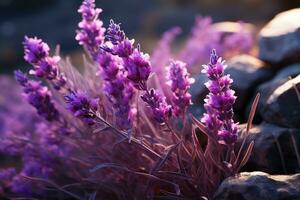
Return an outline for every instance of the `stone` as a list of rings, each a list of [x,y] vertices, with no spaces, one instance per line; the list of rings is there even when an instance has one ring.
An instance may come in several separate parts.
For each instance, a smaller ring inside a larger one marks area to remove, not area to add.
[[[192,96],[192,100],[193,104],[199,105],[203,105],[204,103],[204,99],[206,95],[207,95],[209,91],[208,90],[205,86],[204,83],[209,80],[208,79],[205,74],[201,73],[196,76],[194,76],[195,81],[191,86],[189,92],[190,92]]]
[[[226,22],[222,22],[214,23],[213,25],[214,29],[221,33],[225,35],[230,34],[237,33],[241,31],[241,23],[237,22],[224,21]],[[242,26],[245,30],[246,32],[255,33],[256,31],[256,29],[254,25],[249,23],[243,23]]]
[[[256,119],[260,119],[263,113],[263,109],[266,105],[266,103],[271,94],[273,93],[275,89],[289,80],[288,78],[289,76],[294,77],[300,74],[300,65],[298,62],[297,64],[293,64],[284,68],[277,72],[277,74],[270,80],[266,82],[265,82],[257,87],[255,92],[253,96],[251,101],[252,103],[257,93],[260,93],[260,99],[258,104],[257,109],[255,120],[260,121]],[[249,103],[247,108],[247,112],[245,113],[245,117],[248,116],[251,107],[251,103]]]
[[[290,175],[270,175],[263,172],[256,171],[254,172],[243,172],[236,176],[225,179],[219,187],[214,196],[214,200],[300,200],[300,174]]]
[[[249,55],[240,55],[242,56],[237,56],[231,59],[226,63],[228,66],[225,71],[226,74],[230,74],[230,76],[233,80],[232,89],[236,91],[236,96],[238,97],[234,105],[234,109],[239,111],[243,110],[248,103],[248,100],[252,95],[255,89],[256,85],[261,83],[271,78],[273,74],[267,65],[262,61],[256,58]]]
[[[287,127],[291,127],[300,128],[300,97],[297,96],[297,91],[295,90],[295,86],[299,92],[300,88],[300,74],[298,76],[284,83],[276,88],[272,93],[267,100],[265,105],[262,110],[262,116],[265,121]]]
[[[247,139],[247,143],[253,140],[254,142],[254,146],[253,151],[247,163],[242,169],[242,171],[263,171],[272,174],[289,174],[293,173],[300,172],[300,161],[297,160],[297,152],[300,152],[300,129],[280,127],[275,125],[266,123],[262,123],[262,124],[252,127],[249,132],[249,136]],[[245,126],[241,126],[241,133],[245,135]],[[238,143],[242,143],[241,139]]]
[[[279,67],[283,64],[293,63],[299,61],[300,61],[300,7],[295,9],[289,10],[278,14],[260,31],[258,40],[259,46],[259,58],[265,61],[273,64]]]

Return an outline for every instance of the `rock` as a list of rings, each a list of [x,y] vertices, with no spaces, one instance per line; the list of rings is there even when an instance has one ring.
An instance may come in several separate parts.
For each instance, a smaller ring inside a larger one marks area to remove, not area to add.
[[[241,27],[241,23],[236,22],[224,21],[226,22],[222,22],[214,23],[213,26],[217,31],[226,34],[230,34],[239,32]],[[247,23],[243,23],[243,28],[245,28],[247,32],[255,32],[255,26],[253,24]]]
[[[254,139],[254,146],[253,151],[247,163],[242,170],[245,171],[256,171],[254,170],[263,171],[272,174],[295,173],[300,171],[300,166],[298,162],[297,157],[296,151],[300,152],[300,129],[297,129],[281,127],[271,124],[263,123],[250,129],[249,136],[249,142]],[[245,132],[245,128],[242,128],[241,132],[244,133]]]
[[[282,126],[289,127],[293,127],[300,128],[300,99],[298,99],[296,90],[295,90],[294,86],[298,88],[298,92],[300,89],[300,75],[293,79],[286,82],[275,89],[269,97],[265,105],[262,110],[262,116],[265,121],[277,124]]]
[[[283,12],[277,15],[260,31],[259,38],[259,58],[265,61],[273,64],[278,66],[284,63],[284,64],[300,61],[300,8],[296,8],[298,9],[294,9],[287,11]]]
[[[247,101],[253,92],[256,85],[272,77],[272,73],[266,64],[260,60],[254,57],[247,55],[240,55],[242,56],[237,56],[231,59],[227,63],[228,67],[225,71],[226,74],[230,74],[230,76],[233,80],[232,89],[236,91],[236,96],[238,97],[235,104],[235,110],[241,110],[245,107],[248,102]]]
[[[203,105],[204,103],[204,99],[206,95],[207,95],[209,91],[208,90],[205,86],[204,83],[208,80],[205,74],[201,73],[194,77],[195,81],[191,86],[189,92],[190,92],[192,96],[192,100],[193,104],[199,105]]]
[[[266,173],[257,171],[255,172],[244,172],[235,177],[230,177],[224,180],[216,192],[213,199],[216,200],[300,200],[300,174],[290,175],[270,175]]]
[[[268,99],[274,91],[275,89],[289,80],[288,78],[289,76],[294,77],[300,74],[300,64],[298,63],[299,64],[294,64],[286,67],[279,71],[277,73],[273,79],[262,84],[258,86],[255,92],[251,101],[252,103],[257,93],[260,93],[260,99],[257,108],[257,114],[255,118],[255,119],[260,118],[263,113],[263,109],[266,105]],[[248,104],[247,111],[245,114],[247,117],[251,107],[251,104]]]

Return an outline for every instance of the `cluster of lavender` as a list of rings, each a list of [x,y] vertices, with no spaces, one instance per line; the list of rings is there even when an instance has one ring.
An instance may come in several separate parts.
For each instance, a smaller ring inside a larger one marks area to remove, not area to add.
[[[147,84],[151,71],[151,65],[149,55],[142,53],[138,44],[136,48],[134,45],[134,40],[130,40],[126,37],[125,32],[121,30],[120,25],[115,23],[111,20],[107,33],[106,37],[108,41],[101,47],[107,52],[118,56],[122,59],[122,63],[126,72],[126,76],[137,90],[144,91],[144,94],[141,96],[142,100],[148,104],[152,110],[154,119],[160,123],[164,123],[171,115],[171,106],[166,103],[165,97],[161,96],[157,91],[153,89],[149,90]]]
[[[109,101],[110,101],[115,109],[116,121],[117,126],[122,129],[127,129],[131,128],[132,122],[133,117],[134,119],[134,109],[132,103],[134,96],[134,92],[132,86],[126,82],[123,68],[122,67],[120,61],[115,54],[110,54],[101,49],[100,46],[104,44],[104,35],[106,30],[102,27],[103,23],[99,18],[99,14],[103,11],[101,9],[95,8],[95,4],[94,1],[84,1],[80,7],[81,8],[77,11],[82,14],[82,20],[79,24],[79,30],[77,31],[76,40],[78,40],[79,44],[84,46],[87,50],[95,62],[98,63],[100,70],[100,74],[105,82],[104,83],[103,90],[105,91]],[[108,36],[111,30],[110,27],[107,31]],[[119,39],[115,38],[114,41]]]
[[[162,197],[173,197],[194,199],[203,196],[211,197],[217,184],[228,175],[215,176],[225,171],[217,167],[218,173],[210,173],[211,166],[218,164],[223,167],[223,154],[233,155],[230,151],[237,140],[238,125],[233,121],[233,112],[232,107],[235,100],[234,91],[230,89],[232,81],[228,75],[224,75],[225,64],[213,49],[209,65],[204,66],[203,72],[207,74],[209,80],[206,85],[210,92],[205,100],[206,112],[202,119],[204,125],[213,137],[208,140],[216,140],[216,145],[203,149],[198,140],[193,126],[187,126],[179,131],[176,123],[180,120],[185,124],[189,121],[187,109],[192,103],[189,89],[194,80],[188,71],[187,64],[178,60],[165,60],[154,67],[166,68],[166,74],[158,89],[153,82],[157,75],[153,69],[150,56],[141,51],[140,45],[135,45],[134,39],[129,39],[119,25],[111,21],[106,30],[98,15],[103,11],[95,6],[94,0],[84,0],[78,11],[83,16],[75,39],[84,47],[90,58],[90,62],[97,70],[88,72],[95,74],[97,84],[87,85],[86,90],[76,84],[80,78],[86,79],[87,73],[72,72],[73,77],[67,76],[65,63],[57,56],[50,57],[49,46],[40,39],[26,37],[24,42],[25,60],[33,66],[30,74],[47,81],[54,87],[53,93],[39,81],[31,80],[20,71],[15,71],[15,78],[22,87],[27,101],[34,107],[43,119],[30,131],[25,131],[21,134],[12,133],[4,139],[21,158],[22,164],[20,169],[15,168],[1,169],[0,176],[1,195],[9,195],[21,197],[25,196],[41,198],[48,194],[55,199],[96,199],[111,199],[117,197],[124,199],[136,198],[138,199]],[[165,37],[168,42],[163,45],[166,49],[180,29],[175,29]],[[207,151],[211,153],[224,148],[224,152],[215,155],[216,160],[207,157]],[[200,27],[209,27],[210,20],[199,21]],[[201,122],[196,121],[196,126],[202,127]],[[199,33],[194,30],[194,37]],[[199,169],[203,169],[203,173],[199,173]],[[151,115],[147,114],[150,108]]]
[[[51,94],[47,87],[42,86],[40,82],[32,80],[28,80],[28,79],[25,74],[24,74],[19,70],[15,72],[15,76],[17,81],[20,85],[24,87],[24,92],[29,103],[37,109],[39,115],[40,115],[49,121],[58,120],[59,116],[59,114],[53,103],[51,101]]]
[[[189,74],[187,71],[186,64],[180,61],[172,61],[169,66],[168,69],[169,73],[168,74],[168,83],[171,87],[172,94],[173,94],[172,98],[172,102],[175,116],[178,116],[182,114],[184,115],[187,108],[191,103],[191,97],[190,93],[188,93],[190,86],[194,81],[194,79],[193,78],[189,78]]]

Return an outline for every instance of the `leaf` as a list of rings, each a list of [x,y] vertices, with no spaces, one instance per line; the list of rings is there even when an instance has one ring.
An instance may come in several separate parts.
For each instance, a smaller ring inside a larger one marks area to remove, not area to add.
[[[260,93],[258,93],[255,98],[252,104],[249,116],[248,118],[246,132],[248,136],[249,131],[251,128],[254,117],[256,110],[260,97]]]
[[[209,131],[205,125],[201,122],[198,120],[192,115],[192,120],[197,126],[200,130],[210,138],[212,138],[212,137],[209,133]]]
[[[167,159],[171,154],[178,146],[181,142],[181,141],[177,143],[178,144],[173,145],[170,147],[169,148],[168,152],[160,159],[158,161],[154,167],[150,172],[150,174],[152,174],[160,169],[166,161]]]
[[[245,154],[241,162],[240,163],[238,169],[237,167],[237,171],[239,171],[241,167],[242,167],[246,164],[250,157],[254,146],[254,141],[252,141],[249,145]]]
[[[170,176],[174,178],[174,179],[176,178],[186,180],[190,180],[188,181],[192,180],[192,177],[189,177],[184,174],[175,172],[167,171],[159,171],[156,173],[160,174]]]
[[[110,128],[110,127],[104,125],[104,127],[100,127],[94,130],[93,131],[94,135],[96,133],[102,132]]]
[[[126,171],[130,171],[128,168],[124,167],[121,166],[114,163],[103,163],[101,164],[100,164],[89,170],[92,174],[93,173],[99,170],[106,168],[117,168],[122,169]]]

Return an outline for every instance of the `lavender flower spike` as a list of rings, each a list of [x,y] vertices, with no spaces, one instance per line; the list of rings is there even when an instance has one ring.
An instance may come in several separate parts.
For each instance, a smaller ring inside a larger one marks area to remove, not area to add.
[[[97,18],[102,11],[102,9],[96,8],[95,7],[95,0],[84,0],[81,5],[78,11],[78,12],[82,14],[82,20],[78,25],[79,29],[77,31],[76,40],[79,41],[79,44],[84,46],[94,60],[97,60],[97,57],[101,49],[100,50],[100,46],[104,41],[104,36],[105,28],[103,28],[103,22]]]
[[[90,126],[95,124],[96,112],[97,111],[98,99],[90,99],[85,93],[81,92],[71,92],[70,94],[65,96],[65,100],[68,105],[68,109],[72,112],[74,116],[79,118],[85,123]]]
[[[171,117],[172,111],[171,106],[166,103],[165,98],[166,97],[161,96],[156,90],[152,89],[149,92],[147,89],[146,93],[141,96],[142,100],[147,103],[152,110],[153,116],[155,120],[159,123],[165,123],[168,118]]]
[[[151,68],[150,59],[148,54],[143,54],[139,49],[135,49],[131,56],[129,58],[125,59],[124,60],[124,65],[125,69],[127,72],[127,78],[132,81],[132,82],[137,89],[142,90],[147,90],[147,81],[149,77],[151,72]]]
[[[19,70],[15,72],[15,78],[20,85],[23,86],[23,90],[27,98],[28,102],[36,108],[38,112],[38,114],[45,118],[45,119],[49,121],[58,120],[59,118],[59,114],[53,103],[51,101],[51,94],[47,87],[43,87],[40,82],[31,80],[28,80],[28,79],[25,74],[24,74]]]
[[[24,47],[24,53],[25,51],[24,59],[28,62],[32,64],[39,64],[39,62],[49,55],[49,50],[50,50],[49,46],[40,39],[36,38],[37,37],[31,38],[25,36],[25,39],[23,43]]]
[[[189,78],[189,73],[187,72],[186,63],[179,61],[171,61],[170,65],[168,67],[168,75],[167,79],[170,81],[166,82],[171,86],[172,93],[172,97],[173,111],[176,116],[178,116],[184,113],[187,107],[192,103],[191,100],[191,95],[188,91],[190,87],[191,84],[195,82],[193,78]]]
[[[24,47],[24,59],[33,66],[33,70],[30,70],[30,74],[32,74],[40,78],[45,78],[51,81],[55,89],[59,90],[60,88],[64,87],[66,83],[66,79],[64,75],[59,73],[58,68],[58,62],[60,61],[60,57],[58,56],[49,57],[49,46],[40,39],[36,38],[37,37],[31,38],[25,36],[25,39],[23,43]]]
[[[119,129],[129,129],[132,124],[132,119],[134,115],[135,111],[131,106],[131,103],[134,96],[134,92],[133,87],[126,78],[125,74],[122,69],[120,65],[120,59],[117,57],[105,52],[103,52],[99,57],[100,70],[100,74],[104,80],[104,85],[103,89],[107,97],[113,106],[116,116],[116,123]]]
[[[209,79],[209,81],[205,84],[209,91],[209,93],[206,98],[204,106],[206,110],[206,112],[201,120],[212,132],[215,137],[218,137],[219,141],[229,145],[235,143],[237,139],[237,133],[238,129],[237,125],[233,120],[233,108],[232,108],[236,98],[234,95],[234,91],[229,88],[233,82],[229,75],[224,75],[224,71],[225,67],[224,62],[221,58],[218,57],[215,50],[212,50],[212,52],[209,64],[202,66],[205,68],[201,71],[206,74]]]
[[[107,30],[106,37],[107,41],[106,44],[102,45],[102,49],[114,55],[118,55],[119,57],[126,58],[130,56],[133,53],[134,49],[134,40],[129,40],[126,36],[123,30],[121,30],[120,24],[116,24],[112,19],[110,22],[110,24]]]

